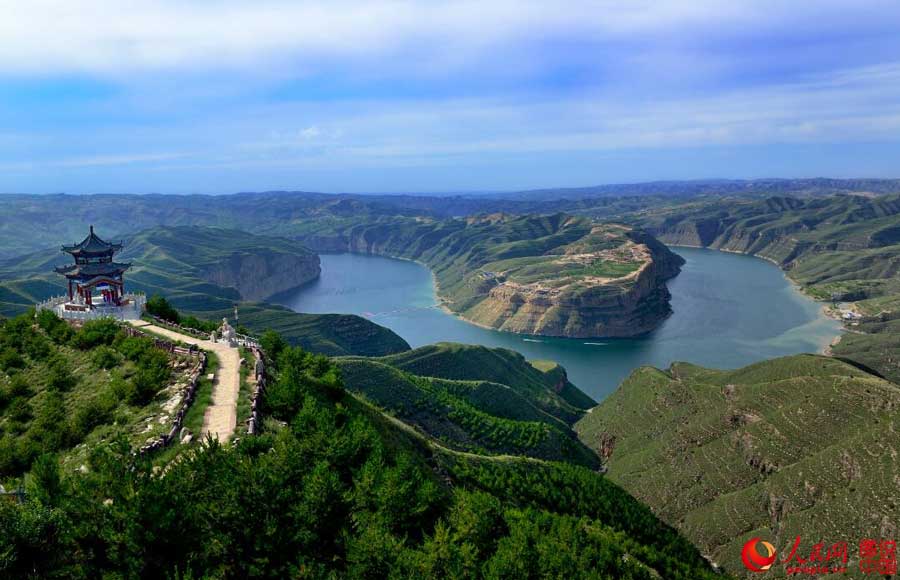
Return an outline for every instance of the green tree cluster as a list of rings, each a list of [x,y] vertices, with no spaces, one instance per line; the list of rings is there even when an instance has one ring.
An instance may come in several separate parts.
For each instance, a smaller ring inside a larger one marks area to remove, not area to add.
[[[29,477],[29,494],[26,503],[0,502],[0,575],[23,577],[206,577],[217,578],[422,577],[516,577],[702,578],[713,576],[695,549],[621,490],[587,469],[541,462],[469,458],[432,449],[344,391],[337,369],[330,360],[282,344],[273,360],[274,377],[263,405],[268,416],[265,433],[226,448],[213,441],[187,451],[161,471],[120,442],[92,450],[88,473],[60,474],[52,456],[41,456]]]
[[[78,445],[98,426],[114,421],[116,409],[120,404],[145,405],[167,384],[171,373],[168,356],[148,338],[126,336],[118,324],[110,320],[88,321],[77,331],[47,310],[37,314],[29,313],[0,323],[0,458],[0,478],[19,475],[32,467],[34,461],[44,454],[62,451]],[[112,370],[114,380],[102,389],[91,385],[94,369]],[[77,371],[71,361],[86,358],[91,364]]]

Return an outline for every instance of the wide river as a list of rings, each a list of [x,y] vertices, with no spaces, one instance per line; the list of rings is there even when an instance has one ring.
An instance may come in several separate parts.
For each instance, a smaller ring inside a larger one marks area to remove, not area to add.
[[[472,325],[438,308],[430,270],[413,262],[356,254],[322,255],[322,276],[311,284],[278,297],[274,300],[299,312],[359,314],[395,331],[414,347],[442,341],[451,341],[514,349],[531,359],[547,359],[561,362],[573,382],[597,400],[602,400],[636,367],[647,364],[666,369],[673,361],[687,361],[714,368],[735,368],[767,358],[822,350],[840,331],[840,323],[822,315],[820,305],[800,294],[776,266],[758,258],[709,250],[678,247],[672,249],[687,260],[679,275],[668,282],[674,314],[652,333],[637,339],[569,339],[525,336],[489,330]]]

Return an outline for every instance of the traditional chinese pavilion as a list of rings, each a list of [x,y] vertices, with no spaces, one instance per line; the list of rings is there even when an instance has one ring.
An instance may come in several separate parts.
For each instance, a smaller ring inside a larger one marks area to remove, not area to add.
[[[90,226],[89,235],[79,243],[71,246],[62,246],[62,251],[71,255],[76,260],[74,264],[55,268],[56,272],[65,276],[68,281],[68,294],[69,300],[92,308],[97,300],[97,305],[119,306],[124,295],[124,285],[123,274],[132,264],[113,262],[113,256],[122,248],[122,244],[106,242],[95,234],[93,226]],[[97,297],[93,296],[95,291],[99,293]]]

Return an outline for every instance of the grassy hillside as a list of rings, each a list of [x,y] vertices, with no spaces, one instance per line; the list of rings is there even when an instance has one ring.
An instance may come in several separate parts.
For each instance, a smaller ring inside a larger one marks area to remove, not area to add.
[[[767,361],[733,371],[715,371],[680,362],[667,371],[639,368],[614,393],[575,426],[581,439],[594,449],[603,449],[608,458],[608,477],[646,503],[662,518],[684,532],[705,554],[734,573],[741,572],[740,551],[743,543],[754,535],[769,539],[786,554],[796,535],[827,542],[893,535],[900,518],[897,495],[900,467],[896,453],[900,388],[838,360],[820,356],[802,355]]]
[[[292,273],[292,277],[278,276],[264,268],[246,274],[260,283],[270,283],[275,293],[303,284],[318,275],[318,257],[301,244],[290,240],[253,235],[242,231],[217,228],[191,227],[159,227],[131,235],[124,240],[124,248],[115,258],[121,262],[130,262],[134,266],[125,274],[130,288],[151,294],[160,293],[187,310],[204,310],[229,307],[233,302],[248,299],[248,280],[226,279],[223,270],[233,263],[237,275],[241,261],[257,260],[262,265],[281,265]],[[54,266],[71,263],[71,257],[59,251],[58,245],[70,240],[59,239],[56,247],[0,262],[0,277],[8,290],[22,289],[23,299],[31,299],[51,288],[57,294],[64,292],[65,278],[52,272]]]
[[[564,368],[542,362],[542,368],[528,363],[521,354],[511,350],[453,343],[438,343],[379,359],[379,361],[416,375],[468,381],[487,381],[515,386],[516,390],[545,412],[558,418],[568,424],[574,423],[585,411],[596,403],[566,379]]]
[[[36,320],[29,314],[0,322],[0,483],[22,474],[44,453],[63,453],[71,470],[87,460],[84,448],[122,436],[135,448],[167,431],[172,423],[161,418],[172,415],[171,402],[177,401],[186,385],[190,369],[190,359],[172,356],[154,347],[150,339],[127,337],[115,323],[103,321],[90,323],[76,331],[46,311]]]
[[[853,303],[854,308],[867,317],[863,321],[853,323],[838,345],[832,348],[833,354],[859,363],[895,381],[900,380],[900,363],[894,353],[900,341],[900,327],[894,321],[900,314],[900,197],[892,195],[878,197],[842,195],[808,199],[778,197],[761,200],[707,200],[640,212],[626,219],[647,229],[668,243],[705,246],[756,255],[775,262],[810,295],[821,300]]]
[[[727,200],[697,202],[634,214],[629,220],[640,225],[667,243],[696,245],[742,252],[766,258],[784,267],[797,282],[829,298],[832,293],[846,294],[853,300],[874,296],[896,289],[897,256],[900,251],[900,197],[833,196],[824,198],[804,199],[774,197],[761,200]]]
[[[265,401],[265,432],[228,449],[217,445],[187,450],[168,466],[163,477],[153,474],[152,466],[117,445],[98,446],[91,455],[87,472],[60,476],[53,458],[44,459],[30,474],[30,492],[24,504],[0,501],[0,574],[16,577],[78,576],[167,577],[580,577],[701,579],[715,577],[695,548],[616,485],[586,468],[531,459],[482,457],[452,451],[416,433],[344,391],[335,368],[326,359],[288,348],[278,352]]]
[[[336,195],[302,192],[270,192],[229,195],[2,195],[0,201],[0,259],[58,245],[59,236],[67,240],[83,237],[84,224],[92,223],[112,237],[122,237],[134,232],[162,225],[169,226],[199,225],[239,229],[255,233],[291,237],[304,237],[327,228],[345,228],[355,223],[393,216],[444,218],[496,212],[548,214],[562,211],[604,219],[615,218],[625,213],[679,204],[691,199],[713,200],[726,196],[748,199],[777,195],[810,197],[846,193],[900,193],[898,180],[856,179],[771,179],[746,181],[734,180],[678,181],[610,185],[584,188],[563,188],[476,196]]]
[[[128,238],[121,254],[121,261],[131,261],[134,267],[126,273],[126,290],[164,295],[178,310],[206,319],[219,320],[223,317],[233,318],[233,306],[238,302],[242,324],[252,331],[261,332],[269,328],[277,329],[293,344],[328,355],[382,355],[409,349],[408,343],[394,333],[363,318],[350,315],[327,315],[294,313],[283,307],[260,302],[244,302],[237,287],[248,284],[239,280],[256,275],[272,284],[271,289],[292,287],[317,272],[318,258],[298,242],[215,228],[189,227],[167,227],[145,231]],[[64,278],[52,272],[53,265],[64,263],[69,257],[54,249],[0,262],[0,314],[13,316],[25,311],[39,301],[64,292]],[[234,285],[223,285],[221,264],[232,261],[244,264],[243,277],[241,266],[235,269]],[[282,270],[291,272],[285,278],[276,273]],[[261,291],[260,285],[251,288],[256,293]],[[264,271],[266,262],[270,264],[269,272]],[[216,277],[220,283],[209,280]]]
[[[240,324],[258,334],[270,329],[277,331],[292,345],[300,346],[313,352],[331,356],[357,355],[364,356],[378,356],[406,351],[410,348],[407,342],[388,328],[376,324],[360,316],[345,314],[320,314],[298,313],[281,306],[265,303],[241,303],[239,310]],[[204,311],[195,313],[208,319],[219,320],[223,317],[233,318],[232,308],[219,311]]]
[[[582,400],[591,400],[565,379],[564,371],[557,369],[558,377],[550,377],[536,369],[517,353],[508,350],[456,344],[443,343],[413,350],[403,354],[371,359],[355,357],[335,360],[348,388],[452,448],[494,454],[523,455],[545,459],[564,460],[594,468],[600,467],[597,456],[577,441],[569,426],[584,412],[564,399],[557,391],[565,388],[571,398],[580,393]]]

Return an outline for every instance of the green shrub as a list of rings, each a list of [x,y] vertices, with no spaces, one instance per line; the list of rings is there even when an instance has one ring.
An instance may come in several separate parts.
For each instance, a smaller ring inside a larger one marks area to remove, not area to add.
[[[146,337],[136,336],[133,337],[121,335],[116,341],[114,346],[125,358],[134,362],[140,359],[143,354],[156,348],[152,339]]]
[[[24,350],[33,361],[44,361],[53,354],[54,348],[48,339],[42,335],[37,333],[32,333],[25,339]]]
[[[269,329],[264,332],[260,340],[260,345],[269,358],[276,364],[281,353],[289,346],[281,335],[273,330]]]
[[[112,378],[110,385],[110,391],[111,393],[117,401],[130,401],[134,396],[134,387],[131,382],[126,380],[122,377],[117,375]]]
[[[24,359],[19,354],[16,350],[10,347],[5,347],[0,353],[0,369],[8,373],[20,369],[24,368],[26,364]]]
[[[55,454],[47,453],[37,457],[33,463],[27,479],[27,490],[29,498],[45,506],[52,506],[56,504],[63,492],[63,489],[59,466],[59,459]]]
[[[36,319],[39,327],[43,329],[54,342],[58,344],[64,344],[69,342],[74,334],[73,329],[64,321],[57,316],[53,311],[47,310],[43,310],[37,314]]]
[[[108,319],[99,319],[86,322],[78,332],[74,335],[74,342],[77,347],[87,350],[100,345],[108,345],[112,344],[121,331],[120,327],[114,320]]]
[[[28,430],[28,436],[41,443],[41,448],[46,452],[52,452],[62,449],[67,446],[69,440],[68,425],[66,419],[66,411],[63,396],[58,392],[47,392],[36,412],[34,420]]]
[[[146,309],[148,313],[170,322],[178,324],[180,321],[180,315],[170,304],[165,298],[158,294],[154,294],[147,302]]]
[[[67,362],[63,359],[57,358],[48,365],[47,374],[47,388],[52,391],[63,392],[69,391],[77,382],[77,378],[72,372]]]
[[[16,375],[11,380],[8,389],[9,398],[21,397],[26,398],[31,397],[33,393],[28,381],[23,375]]]
[[[151,348],[141,353],[136,362],[138,368],[131,380],[133,390],[130,394],[130,403],[137,405],[144,405],[151,401],[155,396],[167,383],[170,376],[169,359],[160,349]]]
[[[185,327],[192,328],[202,332],[208,333],[218,329],[220,323],[214,322],[216,321],[201,320],[193,316],[181,316],[180,324]]]
[[[71,415],[69,426],[70,445],[77,445],[96,427],[110,422],[117,402],[111,391],[99,395],[78,406]]]
[[[166,376],[150,369],[139,369],[132,378],[131,382],[133,389],[129,394],[130,397],[129,402],[134,405],[141,406],[150,402],[164,385]]]
[[[32,336],[34,333],[32,326],[32,319],[27,315],[21,315],[12,319],[6,320],[2,328],[2,334],[0,334],[0,343],[21,352],[28,337]]]
[[[0,475],[5,476],[20,474],[30,465],[34,452],[30,442],[23,437],[18,438],[10,435],[0,438]],[[0,534],[0,542],[3,542],[2,534]],[[0,504],[5,504],[5,501],[0,501]]]
[[[9,402],[7,410],[7,417],[11,422],[22,423],[26,423],[32,419],[32,408],[29,400],[23,397],[15,397]]]
[[[117,351],[110,347],[106,346],[99,346],[92,351],[91,360],[93,365],[100,369],[110,369],[116,367],[121,362],[122,357]]]

